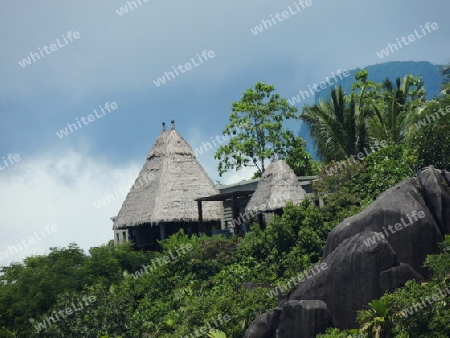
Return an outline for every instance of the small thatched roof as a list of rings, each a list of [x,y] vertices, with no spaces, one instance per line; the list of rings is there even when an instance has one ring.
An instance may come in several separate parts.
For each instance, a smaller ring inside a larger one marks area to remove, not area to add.
[[[195,157],[192,149],[182,136],[173,128],[169,131],[163,130],[156,140],[154,145],[148,154],[144,165],[126,198],[119,213],[115,219],[113,228],[117,229],[145,224],[155,225],[162,222],[198,222],[198,211],[196,199],[203,196],[217,194],[218,190]],[[203,221],[220,221],[220,204],[216,202],[209,202],[203,204]]]
[[[246,212],[254,212],[259,211],[264,212],[273,211],[284,207],[288,201],[292,201],[294,204],[298,204],[306,197],[306,193],[299,182],[297,177],[294,172],[284,160],[276,160],[269,165],[263,174],[257,186],[257,188],[246,207]]]

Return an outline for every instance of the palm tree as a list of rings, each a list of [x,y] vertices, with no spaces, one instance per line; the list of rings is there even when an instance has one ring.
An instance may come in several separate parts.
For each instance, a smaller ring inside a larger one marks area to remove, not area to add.
[[[441,73],[443,78],[442,83],[442,89],[441,93],[444,94],[450,94],[450,64],[449,64],[442,66]]]
[[[381,299],[379,300],[373,300],[369,303],[370,309],[366,310],[362,310],[358,312],[357,319],[362,325],[360,332],[367,333],[369,337],[382,338],[387,337],[390,328],[389,315],[389,310],[388,303],[387,299]]]
[[[391,143],[398,143],[403,141],[412,122],[415,110],[424,105],[425,95],[422,79],[411,75],[406,75],[403,79],[397,78],[395,85],[387,78],[383,83],[379,84],[369,81],[367,71],[363,70],[355,74],[356,81],[352,86],[350,96],[345,97],[343,90],[340,86],[333,88],[331,92],[331,100],[325,102],[321,100],[318,104],[303,107],[301,117],[302,121],[310,127],[310,135],[315,141],[319,157],[326,162],[343,160],[364,151],[371,144],[380,144],[382,140]]]
[[[318,150],[318,154],[325,162],[329,162],[333,160],[342,160],[361,151],[366,143],[365,124],[360,122],[359,118],[364,118],[362,114],[358,117],[357,111],[358,107],[356,100],[356,96],[352,95],[348,104],[345,101],[345,95],[341,86],[336,86],[331,91],[331,100],[327,101],[321,101],[317,104],[310,106],[305,106],[302,111],[301,118],[304,123],[309,126],[311,136],[315,141]]]
[[[390,143],[398,143],[403,141],[406,136],[408,128],[410,124],[413,113],[418,107],[422,106],[425,99],[425,91],[423,87],[422,79],[408,74],[403,79],[397,78],[395,89],[392,82],[387,77],[382,84],[382,92],[376,98],[372,100],[370,104],[373,110],[372,118],[369,121],[369,132],[372,140],[382,141],[384,140]]]
[[[357,132],[356,139],[358,152],[363,152],[364,147],[368,146],[368,121],[372,114],[372,107],[370,103],[376,93],[378,86],[372,81],[368,81],[368,72],[365,70],[361,70],[355,74],[355,79],[359,81],[355,83],[352,86],[351,102],[354,102],[355,106],[355,122],[357,126]]]

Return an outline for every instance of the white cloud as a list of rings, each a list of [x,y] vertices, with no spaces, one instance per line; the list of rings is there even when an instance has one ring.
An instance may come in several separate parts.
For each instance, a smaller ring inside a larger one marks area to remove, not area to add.
[[[0,260],[0,265],[4,266],[13,261],[19,261],[32,254],[43,254],[48,252],[49,247],[57,246],[62,247],[74,242],[85,250],[103,244],[113,238],[111,217],[117,214],[126,196],[121,196],[98,210],[93,203],[100,199],[106,194],[112,194],[114,190],[128,185],[136,179],[142,164],[138,163],[133,163],[117,166],[78,152],[67,152],[63,154],[41,157],[30,160],[25,159],[0,172],[0,188],[2,192],[0,199],[0,204],[2,212],[1,221],[4,230],[3,235],[0,239],[0,253],[7,250],[10,256]],[[56,224],[59,229],[26,248],[22,245],[18,248],[18,243],[34,236],[35,231],[41,238],[41,228],[45,231],[46,224],[52,225]],[[8,246],[17,246],[19,253],[12,249],[8,251]]]
[[[102,245],[113,238],[111,217],[117,215],[129,189],[137,177],[142,165],[140,161],[117,166],[79,151],[66,151],[62,153],[42,156],[31,159],[24,158],[0,172],[0,190],[4,193],[0,194],[1,221],[4,231],[0,241],[0,266],[6,266],[13,262],[21,261],[28,256],[48,253],[50,247],[64,247],[72,242],[76,243],[87,252],[92,247]],[[246,168],[237,172],[230,172],[219,178],[217,172],[217,163],[213,158],[213,150],[199,160],[214,183],[218,180],[223,184],[229,184],[252,178],[255,168]],[[114,196],[103,206],[98,208],[94,205],[107,194]],[[31,236],[38,239],[33,244],[29,244],[28,240]],[[52,232],[47,226],[56,225],[58,231]],[[124,195],[118,191],[125,191]],[[22,244],[22,239],[27,247]]]
[[[246,167],[241,170],[237,171],[231,171],[223,175],[223,179],[222,184],[227,185],[240,182],[244,180],[250,180],[256,171],[256,168],[252,167]]]

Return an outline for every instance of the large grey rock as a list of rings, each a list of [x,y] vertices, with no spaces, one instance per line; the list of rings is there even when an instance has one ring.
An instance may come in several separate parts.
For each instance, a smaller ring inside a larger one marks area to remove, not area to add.
[[[278,308],[270,311],[259,316],[252,322],[250,326],[247,330],[245,334],[244,338],[276,338],[276,331],[278,326],[279,320],[280,315],[282,310]]]
[[[450,234],[450,175],[449,171],[436,169],[431,166],[426,168],[418,174],[423,190],[423,196],[427,205],[443,234]]]
[[[407,264],[401,263],[399,266],[391,268],[382,272],[380,276],[380,286],[383,291],[392,291],[396,289],[405,285],[408,280],[415,280],[418,282],[424,282],[424,277]]]
[[[328,236],[323,258],[329,255],[345,240],[364,231],[371,231],[383,233],[387,240],[391,245],[400,261],[409,265],[424,276],[428,275],[427,270],[422,266],[427,254],[439,252],[437,243],[443,240],[443,235],[426,204],[422,194],[422,188],[416,179],[409,179],[398,184],[381,194],[374,202],[360,213],[346,219],[332,230]],[[419,211],[423,218],[415,216]],[[396,230],[396,225],[401,230]]]
[[[390,244],[382,238],[374,244],[366,245],[367,240],[377,235],[373,232],[363,232],[346,240],[322,262],[327,264],[328,269],[301,283],[298,287],[290,296],[289,300],[321,300],[326,303],[334,324],[337,328],[348,328],[357,327],[356,318],[356,311],[361,309],[372,300],[380,297],[383,293],[380,283],[380,276],[382,272],[401,265],[396,255]]]
[[[375,202],[360,213],[348,218],[332,230],[328,237],[323,256],[323,263],[327,264],[328,268],[301,283],[287,299],[279,301],[278,308],[260,316],[255,320],[247,331],[245,337],[254,338],[300,337],[314,333],[318,333],[326,321],[326,308],[335,326],[342,329],[356,327],[356,313],[374,299],[378,299],[385,291],[390,291],[404,285],[407,280],[413,279],[422,282],[429,272],[422,267],[426,255],[438,252],[438,243],[443,240],[443,236],[450,233],[450,173],[429,167],[420,172],[417,179],[410,179],[400,183],[380,195]],[[414,217],[413,213],[421,212],[421,217]],[[318,320],[313,314],[319,314]]]
[[[423,280],[422,276],[411,267],[399,261],[390,243],[385,238],[380,238],[374,243],[368,241],[377,237],[377,233],[369,231],[357,234],[341,243],[338,248],[323,260],[322,264],[326,264],[327,268],[300,283],[296,290],[290,295],[287,301],[282,303],[282,309],[278,308],[260,316],[251,324],[245,336],[247,338],[265,337],[269,338],[282,337],[304,337],[299,335],[289,336],[292,332],[301,332],[307,336],[313,332],[317,334],[326,326],[333,322],[334,326],[342,329],[356,327],[356,312],[368,304],[371,300],[380,298],[385,291],[404,284],[409,279]],[[308,301],[299,303],[291,301]],[[278,331],[278,336],[273,335]],[[331,319],[327,317],[327,312]]]
[[[323,301],[315,300],[303,300],[299,301],[291,300],[284,305],[281,312],[277,334],[277,338],[290,338],[294,337],[309,338],[315,338],[318,333],[322,333],[333,324],[326,305]]]

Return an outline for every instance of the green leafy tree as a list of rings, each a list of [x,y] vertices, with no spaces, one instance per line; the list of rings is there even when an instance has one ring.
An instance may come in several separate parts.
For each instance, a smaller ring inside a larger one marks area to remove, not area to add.
[[[293,276],[317,262],[321,256],[328,233],[330,229],[324,224],[318,208],[311,200],[307,199],[297,206],[288,203],[281,217],[275,216],[268,227],[262,232],[256,224],[252,226],[252,231],[247,234],[245,238],[241,239],[237,251],[237,256],[240,262],[247,261],[246,257],[253,257],[264,266],[266,266],[265,271],[258,274],[258,270],[256,270],[255,279],[261,282],[273,283],[276,280]]]
[[[17,331],[20,336],[29,336],[33,329],[29,322],[29,318],[36,318],[49,310],[56,301],[59,295],[67,291],[81,291],[85,283],[89,283],[93,279],[83,271],[82,267],[88,258],[76,244],[70,244],[68,248],[50,248],[50,253],[47,255],[27,257],[23,263],[14,263],[9,266],[1,268],[3,273],[0,277],[0,324],[11,330]]]
[[[414,115],[406,142],[409,147],[416,152],[419,159],[419,165],[424,166],[433,165],[437,168],[450,170],[450,94],[446,94],[426,103],[423,109],[418,110]]]
[[[132,250],[131,245],[114,245],[110,243],[90,250],[91,256],[86,255],[76,244],[71,244],[66,248],[50,248],[50,253],[46,255],[27,257],[23,263],[14,263],[9,266],[1,268],[3,273],[0,277],[0,327],[16,332],[20,336],[29,337],[36,333],[32,322],[38,322],[47,314],[51,315],[51,310],[64,310],[71,301],[78,301],[82,295],[92,295],[86,288],[90,285],[100,285],[107,290],[112,285],[120,282],[123,278],[123,271],[133,271],[148,261],[148,254]],[[66,322],[60,321],[58,325],[52,326],[51,332],[66,332],[67,326],[75,324],[71,316]],[[112,311],[114,307],[110,305],[108,309]],[[90,306],[88,312],[96,307]]]
[[[297,109],[289,105],[285,99],[274,93],[276,87],[258,81],[254,87],[247,90],[239,102],[232,102],[232,111],[229,124],[225,128],[223,135],[231,138],[228,144],[221,146],[215,154],[215,159],[219,160],[218,170],[220,175],[232,169],[239,170],[245,167],[256,167],[260,175],[265,169],[265,160],[269,159],[276,154],[286,155],[288,149],[294,142],[294,134],[289,130],[283,128],[283,121],[296,118]]]
[[[317,174],[319,166],[316,162],[314,162],[310,154],[306,150],[306,145],[304,140],[300,137],[295,137],[287,152],[286,161],[287,163],[297,176],[308,176]]]

